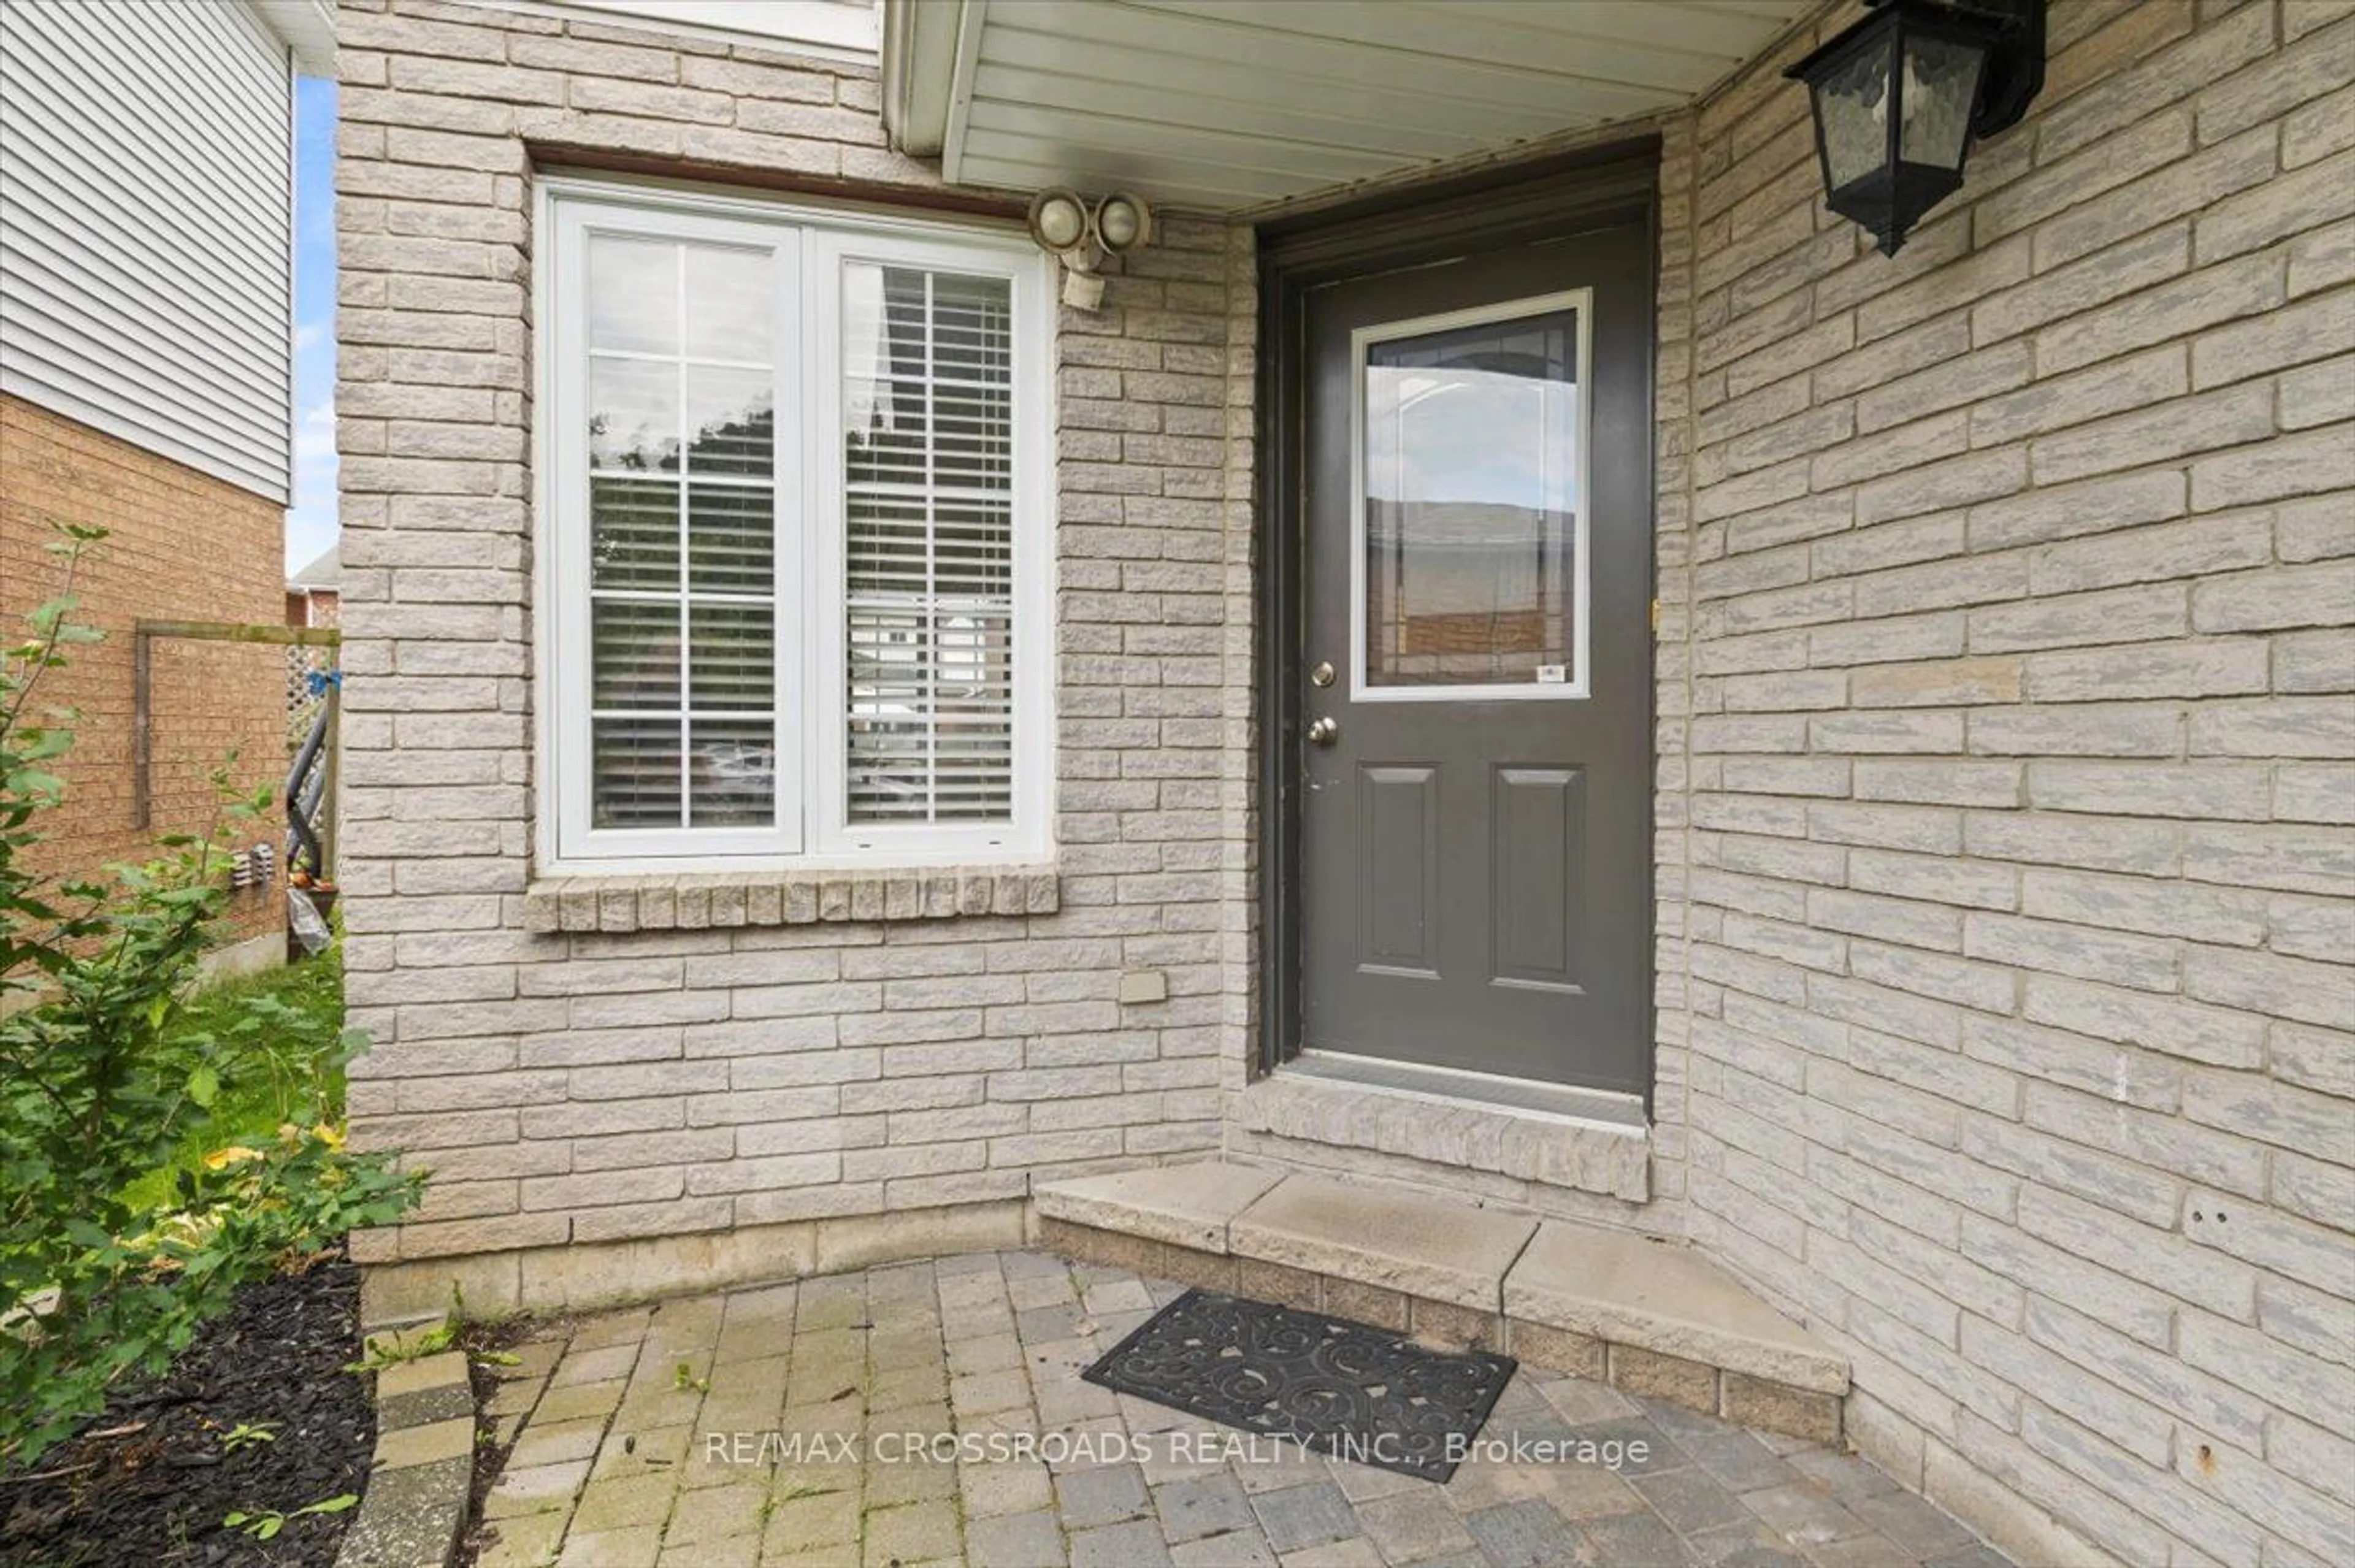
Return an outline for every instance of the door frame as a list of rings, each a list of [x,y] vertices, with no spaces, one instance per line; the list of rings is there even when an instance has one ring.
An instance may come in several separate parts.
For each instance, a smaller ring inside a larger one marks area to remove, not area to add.
[[[1319,284],[1444,262],[1468,255],[1632,222],[1640,226],[1652,252],[1645,325],[1655,351],[1646,356],[1643,402],[1657,411],[1659,137],[1653,135],[1412,185],[1299,216],[1273,218],[1258,226],[1260,348],[1257,373],[1259,466],[1254,499],[1262,528],[1255,590],[1258,719],[1255,785],[1261,824],[1258,1046],[1250,1065],[1253,1078],[1267,1075],[1301,1050],[1301,828],[1297,759],[1302,742],[1299,690],[1305,615],[1304,528],[1305,301]],[[1646,419],[1645,533],[1647,579],[1657,584],[1657,418]],[[1642,990],[1646,1055],[1656,1056],[1657,935]],[[1657,898],[1652,858],[1647,855],[1640,919],[1656,933]],[[1657,643],[1645,686],[1657,735]],[[1657,1072],[1646,1074],[1645,1108],[1651,1111]],[[1657,779],[1657,741],[1646,756],[1646,779]]]

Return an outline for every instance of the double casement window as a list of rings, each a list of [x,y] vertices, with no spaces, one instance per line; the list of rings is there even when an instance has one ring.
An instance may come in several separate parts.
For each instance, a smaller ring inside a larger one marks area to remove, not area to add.
[[[597,189],[557,180],[545,191],[539,295],[545,859],[559,867],[674,869],[1000,860],[1044,852],[1050,770],[1050,304],[1044,261],[1024,238],[842,212],[774,209],[755,202]]]

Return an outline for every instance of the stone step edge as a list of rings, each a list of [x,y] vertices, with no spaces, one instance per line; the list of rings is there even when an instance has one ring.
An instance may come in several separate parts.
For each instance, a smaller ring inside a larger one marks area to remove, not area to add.
[[[1783,1334],[1770,1337],[1642,1306],[1580,1298],[1519,1278],[1535,1243],[1495,1282],[1493,1311],[1528,1323],[1817,1392],[1843,1395],[1850,1383],[1848,1360],[1758,1297],[1732,1275],[1702,1258],[1691,1260],[1708,1288],[1731,1293]],[[1252,1257],[1255,1250],[1250,1230],[1235,1224],[1282,1182],[1319,1179],[1213,1159],[1040,1183],[1033,1189],[1033,1207],[1042,1219],[1122,1233],[1214,1256]],[[1591,1235],[1597,1248],[1622,1249],[1634,1238],[1623,1233],[1543,1219],[1539,1233]],[[1276,1265],[1285,1259],[1258,1255],[1253,1262]]]
[[[1548,1221],[1503,1279],[1500,1309],[1514,1317],[1705,1363],[1728,1371],[1837,1395],[1849,1391],[1850,1371],[1846,1358],[1784,1315],[1714,1261],[1686,1247],[1627,1233]]]
[[[392,1361],[374,1373],[372,1395],[377,1406],[378,1435],[360,1503],[335,1558],[336,1568],[445,1568],[456,1559],[469,1507],[479,1447],[468,1357],[460,1349]],[[411,1343],[441,1326],[438,1320],[419,1330],[369,1338],[371,1354],[385,1341]]]
[[[1335,1275],[1057,1218],[1040,1205],[1034,1244],[1060,1257],[1351,1319],[1416,1338],[1437,1348],[1485,1349],[1513,1356],[1533,1369],[1605,1383],[1623,1392],[1708,1413],[1733,1423],[1820,1443],[1838,1443],[1842,1434],[1844,1397],[1513,1317],[1417,1296]]]

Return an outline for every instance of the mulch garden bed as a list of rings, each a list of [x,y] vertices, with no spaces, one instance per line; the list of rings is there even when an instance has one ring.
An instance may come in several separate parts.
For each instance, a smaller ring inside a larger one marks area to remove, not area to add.
[[[357,1269],[339,1252],[325,1253],[304,1271],[249,1285],[223,1317],[205,1326],[168,1375],[156,1381],[121,1389],[78,1436],[45,1453],[31,1472],[0,1470],[0,1565],[11,1568],[265,1564],[272,1568],[329,1568],[357,1509],[288,1518],[273,1539],[264,1542],[223,1523],[227,1514],[284,1512],[364,1489],[377,1432],[370,1379],[344,1370],[362,1359]],[[225,1446],[224,1438],[241,1424],[272,1429],[274,1439]]]

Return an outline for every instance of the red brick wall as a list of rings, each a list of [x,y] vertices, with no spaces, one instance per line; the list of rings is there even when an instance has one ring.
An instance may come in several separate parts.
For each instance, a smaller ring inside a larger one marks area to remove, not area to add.
[[[207,774],[235,749],[240,786],[283,781],[285,659],[280,647],[158,640],[152,666],[152,812],[149,830],[134,826],[133,623],[145,617],[280,624],[283,615],[282,507],[14,397],[0,399],[0,640],[16,642],[26,613],[57,592],[61,563],[45,551],[58,523],[105,527],[111,537],[84,554],[74,581],[80,621],[105,633],[105,641],[71,650],[72,665],[43,677],[39,703],[79,709],[75,747],[58,769],[68,784],[66,805],[49,816],[40,862],[46,869],[72,873],[150,856],[155,833],[201,828],[211,816],[214,795]],[[282,881],[273,881],[272,896],[240,895],[231,934],[245,935],[283,925]],[[241,835],[237,847],[266,841],[281,851],[277,872],[282,880],[282,820],[275,816]]]
[[[290,588],[284,594],[285,624],[293,627],[332,628],[339,625],[339,590],[325,589],[306,591]]]

